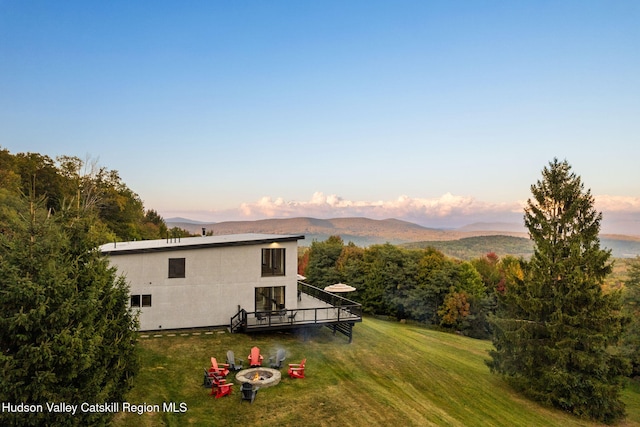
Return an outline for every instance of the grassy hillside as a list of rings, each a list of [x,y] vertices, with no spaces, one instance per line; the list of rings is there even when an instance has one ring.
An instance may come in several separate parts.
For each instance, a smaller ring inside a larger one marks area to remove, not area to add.
[[[401,246],[411,248],[421,248],[432,247],[442,252],[448,256],[466,260],[482,257],[492,251],[502,258],[506,255],[528,258],[533,254],[533,244],[531,240],[523,238],[510,236],[480,236],[448,241],[433,241],[410,243]]]
[[[408,243],[401,245],[408,248],[421,248],[432,247],[439,250],[448,256],[466,260],[481,257],[492,251],[501,257],[507,255],[528,258],[533,254],[533,243],[529,238],[501,235],[488,235],[463,238],[455,240],[443,241],[427,241]],[[601,247],[612,250],[613,257],[620,258],[628,258],[637,256],[640,252],[640,242],[635,238],[624,236],[602,236],[601,241]]]
[[[253,335],[233,334],[222,331],[199,335],[163,334],[159,337],[141,338],[142,369],[127,400],[132,403],[162,404],[170,401],[187,403],[187,413],[173,413],[118,414],[115,426],[146,426],[173,425],[216,426],[221,425],[282,426],[298,425],[313,426],[393,426],[591,426],[596,425],[555,410],[543,407],[522,398],[511,390],[495,375],[490,374],[484,363],[491,343],[433,331],[415,326],[366,318],[354,331],[354,342],[349,345],[343,336],[334,336],[326,329],[315,332],[306,341],[294,334],[282,333]],[[259,346],[266,357],[282,347],[287,351],[287,363],[307,357],[307,378],[294,380],[288,378],[284,368],[282,382],[274,387],[260,390],[254,403],[240,402],[237,385],[231,396],[215,399],[201,386],[203,370],[212,355],[223,361],[228,348],[234,350],[237,357],[245,358],[252,346]],[[630,415],[621,425],[625,426],[640,425],[640,390],[626,390],[624,397]]]

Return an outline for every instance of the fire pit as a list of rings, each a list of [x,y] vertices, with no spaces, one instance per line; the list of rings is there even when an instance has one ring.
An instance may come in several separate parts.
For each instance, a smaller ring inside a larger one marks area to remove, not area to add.
[[[281,379],[281,375],[280,371],[269,368],[257,367],[239,371],[235,377],[238,382],[243,383],[247,383],[262,388],[273,386],[279,383]]]

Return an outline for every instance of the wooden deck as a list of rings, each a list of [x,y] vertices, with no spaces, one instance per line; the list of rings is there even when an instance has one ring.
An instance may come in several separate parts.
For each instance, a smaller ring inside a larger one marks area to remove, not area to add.
[[[352,337],[351,333],[354,323],[362,321],[362,314],[361,305],[350,300],[311,286],[299,281],[298,288],[298,301],[297,308],[291,309],[285,309],[273,312],[247,312],[243,309],[231,319],[231,332],[246,332],[290,329],[321,325],[328,326],[336,332],[340,332],[348,336],[351,342]]]

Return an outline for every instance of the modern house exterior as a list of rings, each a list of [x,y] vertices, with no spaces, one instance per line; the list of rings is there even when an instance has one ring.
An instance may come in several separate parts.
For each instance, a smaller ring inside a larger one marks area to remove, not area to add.
[[[322,323],[348,335],[350,339],[353,323],[362,320],[359,304],[299,282],[297,271],[297,255],[298,241],[304,239],[303,235],[236,234],[113,243],[102,245],[99,250],[110,257],[110,262],[126,279],[130,286],[130,305],[139,310],[140,331],[221,326],[229,326],[234,332],[258,329],[284,329]]]

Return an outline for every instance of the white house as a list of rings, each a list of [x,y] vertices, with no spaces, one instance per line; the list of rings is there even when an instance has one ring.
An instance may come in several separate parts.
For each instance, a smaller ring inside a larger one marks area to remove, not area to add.
[[[108,255],[112,263],[130,284],[131,306],[140,309],[140,330],[173,329],[229,325],[231,318],[242,310],[249,312],[272,312],[298,308],[297,259],[297,242],[305,237],[300,235],[237,234],[142,241],[109,243],[100,247],[101,252]]]

